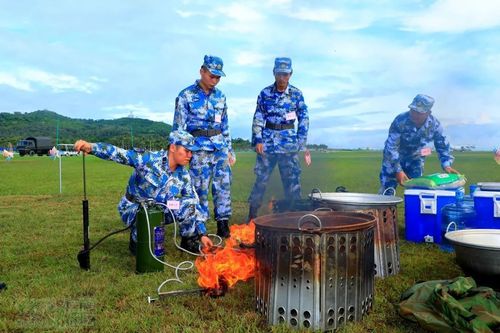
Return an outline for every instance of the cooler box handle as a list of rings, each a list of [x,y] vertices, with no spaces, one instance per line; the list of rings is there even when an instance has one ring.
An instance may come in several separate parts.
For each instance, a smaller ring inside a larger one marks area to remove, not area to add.
[[[420,195],[419,193],[420,203],[420,213],[423,214],[431,214],[435,215],[437,212],[437,195],[434,193],[421,193]]]
[[[494,217],[500,217],[500,194],[494,194],[493,197],[494,215]]]

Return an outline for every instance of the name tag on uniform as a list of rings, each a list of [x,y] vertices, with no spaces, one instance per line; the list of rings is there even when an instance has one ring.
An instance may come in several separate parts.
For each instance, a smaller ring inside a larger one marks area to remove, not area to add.
[[[180,202],[176,200],[168,200],[167,203],[167,207],[171,210],[178,210],[180,207]]]
[[[216,114],[215,117],[215,122],[217,123],[221,123],[222,119],[221,120],[221,116],[220,114]]]
[[[430,147],[425,147],[423,148],[422,148],[420,152],[421,156],[426,156],[431,155],[431,153],[432,151]]]
[[[297,117],[295,112],[288,112],[290,113],[286,113],[285,116],[286,120],[295,120]]]

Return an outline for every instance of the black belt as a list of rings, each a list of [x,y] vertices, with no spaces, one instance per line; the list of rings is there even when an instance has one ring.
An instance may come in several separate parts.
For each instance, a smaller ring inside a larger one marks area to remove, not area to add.
[[[126,194],[125,192],[125,195],[126,199],[132,202],[135,202],[135,196],[132,195],[127,192]]]
[[[215,136],[221,134],[221,130],[215,129],[210,129],[206,130],[202,129],[198,129],[196,130],[190,131],[190,134],[194,136],[195,137],[202,137],[200,136],[210,137]]]
[[[287,124],[276,124],[268,122],[267,121],[265,127],[269,129],[275,130],[279,130],[292,129],[294,128],[294,124],[293,123]]]

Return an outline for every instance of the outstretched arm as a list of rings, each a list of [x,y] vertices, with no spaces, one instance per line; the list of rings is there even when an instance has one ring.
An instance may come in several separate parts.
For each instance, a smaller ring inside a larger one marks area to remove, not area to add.
[[[142,155],[138,153],[134,150],[126,150],[107,143],[90,143],[84,140],[77,140],[74,145],[74,149],[78,152],[82,151],[87,154],[91,154],[102,159],[114,161],[121,164],[128,165],[133,167],[137,167],[143,161]]]

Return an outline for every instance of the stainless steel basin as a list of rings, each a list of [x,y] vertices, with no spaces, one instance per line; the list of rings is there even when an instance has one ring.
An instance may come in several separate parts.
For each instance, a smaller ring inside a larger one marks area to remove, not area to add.
[[[445,234],[446,239],[452,244],[455,250],[457,262],[466,273],[470,273],[479,282],[484,281],[493,283],[492,287],[500,287],[500,229],[465,229],[463,230],[452,231]]]

